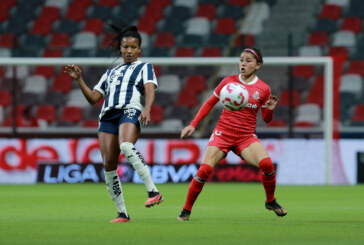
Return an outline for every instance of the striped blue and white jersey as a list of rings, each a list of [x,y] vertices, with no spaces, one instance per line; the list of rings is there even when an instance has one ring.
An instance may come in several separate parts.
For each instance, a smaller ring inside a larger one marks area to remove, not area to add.
[[[96,90],[100,92],[105,98],[99,119],[109,110],[115,108],[119,109],[126,108],[134,108],[143,111],[143,106],[141,103],[141,96],[143,96],[145,91],[144,84],[151,82],[155,84],[156,89],[158,85],[153,66],[146,62],[136,61],[130,64],[123,64],[107,70],[102,76],[98,83],[94,88]]]

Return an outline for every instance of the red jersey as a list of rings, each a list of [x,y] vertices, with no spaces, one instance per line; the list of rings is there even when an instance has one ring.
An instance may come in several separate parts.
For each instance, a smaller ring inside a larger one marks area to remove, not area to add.
[[[229,83],[236,82],[244,85],[249,93],[249,97],[247,105],[241,110],[237,111],[231,111],[224,109],[217,124],[216,128],[217,130],[225,132],[225,134],[230,134],[234,135],[241,134],[251,134],[256,132],[256,122],[257,114],[259,110],[267,101],[270,97],[271,94],[270,87],[264,82],[257,77],[253,81],[248,84],[241,80],[240,75],[232,75],[234,76],[229,76],[223,79],[220,84],[216,87],[214,91],[214,95],[219,99],[221,90],[225,85]],[[263,117],[266,122],[271,120],[272,118],[268,116],[265,118]],[[269,110],[264,109],[265,112]]]

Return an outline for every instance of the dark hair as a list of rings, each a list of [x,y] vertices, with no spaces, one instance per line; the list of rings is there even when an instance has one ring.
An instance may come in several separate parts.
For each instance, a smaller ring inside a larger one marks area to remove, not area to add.
[[[124,21],[120,20],[116,20],[111,23],[107,26],[108,35],[111,40],[109,46],[113,51],[115,53],[119,56],[121,55],[120,46],[123,38],[126,37],[132,37],[136,38],[139,42],[140,47],[142,43],[142,39],[140,35],[136,26],[131,26],[127,25]]]
[[[257,61],[257,63],[263,64],[263,56],[261,50],[256,48],[247,48],[242,51],[244,52],[251,53],[253,56]]]

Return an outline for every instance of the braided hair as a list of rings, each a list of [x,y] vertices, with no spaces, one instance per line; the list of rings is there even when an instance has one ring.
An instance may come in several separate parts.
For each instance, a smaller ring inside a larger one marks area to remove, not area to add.
[[[111,41],[109,45],[109,47],[117,56],[121,56],[120,46],[123,38],[126,37],[132,37],[136,38],[139,42],[139,46],[141,46],[142,42],[142,40],[141,36],[138,31],[138,29],[136,26],[132,26],[128,25],[123,21],[122,20],[118,20],[113,22],[107,26],[108,34],[109,37]]]

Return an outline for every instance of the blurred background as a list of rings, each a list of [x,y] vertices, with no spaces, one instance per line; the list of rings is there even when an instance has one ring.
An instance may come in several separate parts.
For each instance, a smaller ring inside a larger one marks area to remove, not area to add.
[[[364,2],[360,0],[130,0],[1,0],[0,5],[0,58],[31,57],[73,58],[77,57],[114,59],[107,47],[109,43],[105,30],[105,24],[116,18],[121,18],[129,24],[137,25],[142,37],[142,58],[155,57],[236,57],[237,64],[240,53],[246,47],[260,47],[264,57],[285,57],[289,56],[312,57],[329,56],[338,57],[341,65],[336,68],[334,122],[338,148],[334,151],[338,166],[340,183],[353,184],[359,181],[364,159],[364,143],[360,140],[364,135],[364,95],[363,91],[364,61],[364,39],[363,32]],[[72,162],[101,162],[97,148],[96,135],[98,123],[97,119],[101,109],[102,102],[90,107],[75,83],[62,70],[62,66],[42,66],[36,64],[29,66],[0,66],[0,170],[5,170],[0,177],[10,179],[10,170],[33,168],[39,161]],[[261,79],[269,84],[273,93],[279,96],[280,100],[271,123],[266,124],[258,116],[257,133],[277,163],[287,155],[286,164],[297,164],[291,156],[299,153],[286,147],[292,145],[302,151],[302,169],[306,164],[319,167],[321,175],[307,184],[325,183],[324,145],[323,141],[324,79],[322,66],[309,65],[263,66],[257,74]],[[187,155],[182,152],[174,153],[171,147],[174,143],[185,145],[177,140],[181,129],[191,121],[200,106],[211,94],[216,85],[226,76],[238,73],[237,65],[222,65],[208,66],[154,66],[159,85],[152,111],[152,125],[142,131],[141,147],[154,153],[147,162],[166,164],[179,162],[179,155]],[[223,107],[217,106],[200,124],[193,141],[199,150],[182,161],[199,163],[205,144],[221,113]],[[84,79],[90,87],[94,86],[106,69],[106,66],[82,66]],[[33,150],[40,146],[55,144],[54,148],[44,153]],[[88,157],[83,158],[81,152],[92,144]],[[295,183],[294,179],[281,179],[281,183]],[[84,148],[76,148],[77,142],[86,142]],[[164,150],[155,150],[158,145],[165,145]],[[306,184],[304,177],[297,183]],[[303,158],[312,156],[312,161]],[[231,163],[240,163],[232,158]]]

